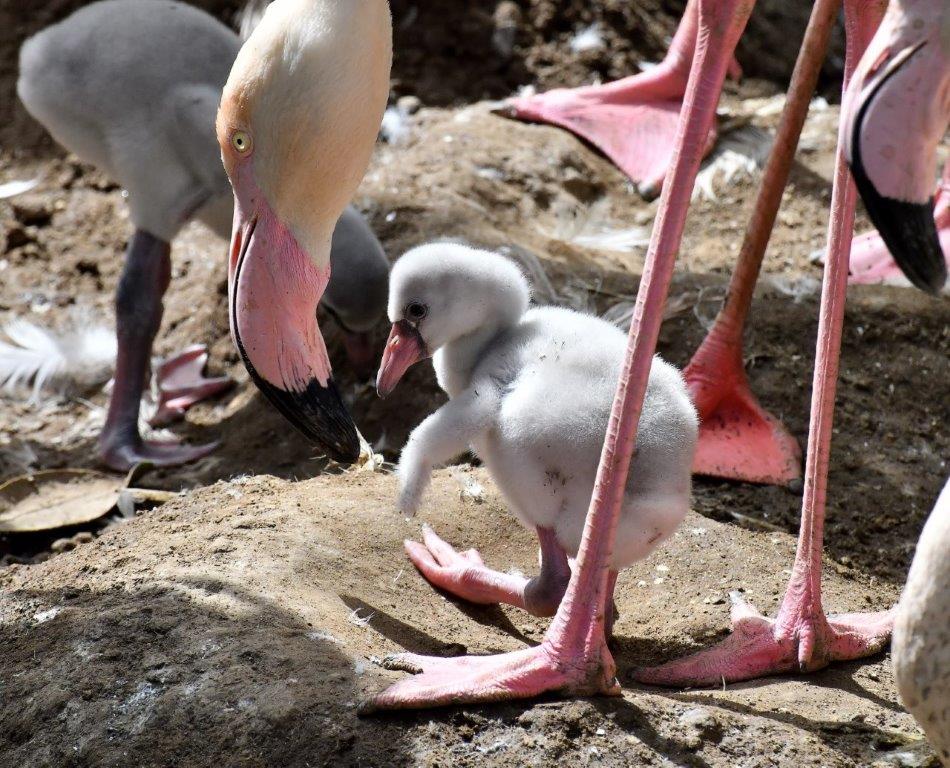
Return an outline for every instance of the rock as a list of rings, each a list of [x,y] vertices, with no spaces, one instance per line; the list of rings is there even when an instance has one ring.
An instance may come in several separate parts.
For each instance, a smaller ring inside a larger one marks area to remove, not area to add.
[[[13,214],[17,221],[26,226],[32,226],[43,227],[50,223],[52,216],[52,211],[47,200],[40,198],[26,198],[19,199],[12,203]]]
[[[409,115],[416,114],[422,106],[422,102],[417,96],[411,95],[401,97],[397,101],[397,108],[404,114]]]
[[[693,707],[680,714],[679,721],[683,726],[693,729],[696,737],[688,739],[693,748],[698,747],[701,741],[718,741],[722,733],[722,727],[710,709],[703,707]]]
[[[55,540],[50,546],[50,549],[54,552],[60,553],[74,549],[76,547],[76,543],[73,539],[65,538]]]
[[[34,235],[19,223],[15,223],[8,228],[6,232],[6,241],[5,252],[9,252],[15,249],[35,241]]]

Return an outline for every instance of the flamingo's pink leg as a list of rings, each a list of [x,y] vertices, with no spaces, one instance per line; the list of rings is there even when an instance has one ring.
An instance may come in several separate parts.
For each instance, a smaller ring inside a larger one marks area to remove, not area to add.
[[[644,197],[658,196],[664,178],[672,163],[678,119],[685,94],[697,38],[698,22],[698,1],[689,0],[679,27],[663,62],[645,72],[606,84],[572,89],[557,89],[534,96],[513,98],[506,107],[512,116],[522,119],[553,124],[572,132],[593,144],[611,160],[636,184]],[[714,122],[704,139],[703,156],[712,149],[716,139]],[[738,77],[741,70],[735,59],[730,58],[730,74]]]
[[[208,358],[207,348],[203,345],[193,345],[174,357],[164,360],[154,372],[158,395],[158,409],[148,422],[153,426],[161,426],[182,418],[186,410],[196,403],[221,393],[233,386],[233,381],[226,377],[206,378],[203,374]]]
[[[566,594],[540,646],[502,655],[448,660],[413,656],[410,662],[421,674],[398,683],[366,703],[365,710],[409,708],[532,697],[548,690],[577,695],[619,693],[614,663],[605,640],[605,617],[611,577],[609,563],[644,396],[667,293],[702,152],[733,51],[754,4],[745,0],[697,0],[699,13],[698,43],[679,125],[671,175],[665,183],[633,315],[627,351],[609,423],[594,491],[575,567]]]
[[[711,649],[655,668],[638,670],[634,675],[639,681],[664,685],[709,685],[792,671],[812,671],[834,661],[859,658],[880,650],[887,643],[893,621],[892,611],[868,615],[826,616],[821,603],[821,561],[828,467],[847,279],[847,266],[853,226],[856,191],[840,149],[837,160],[828,238],[830,255],[824,271],[800,536],[793,571],[776,620],[765,619],[740,598],[733,597],[733,634]],[[883,16],[883,5],[858,0],[844,0],[847,36],[846,80],[852,71]]]
[[[792,77],[773,149],[767,162],[724,305],[712,328],[686,368],[684,374],[700,416],[700,435],[693,467],[695,473],[751,482],[785,485],[801,476],[801,450],[797,442],[780,421],[761,406],[750,389],[743,365],[743,334],[764,255],[774,226],[801,132],[842,0],[818,0],[814,6]]]

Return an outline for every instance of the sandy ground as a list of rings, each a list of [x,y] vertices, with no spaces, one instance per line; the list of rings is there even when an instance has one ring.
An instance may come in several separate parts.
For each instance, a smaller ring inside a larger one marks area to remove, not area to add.
[[[214,484],[107,531],[94,542],[38,565],[7,568],[0,577],[6,596],[0,606],[5,701],[0,727],[5,765],[491,765],[551,765],[824,766],[917,764],[919,731],[898,702],[886,657],[797,679],[774,679],[712,691],[670,691],[644,688],[629,682],[630,667],[675,656],[709,642],[727,627],[726,590],[740,588],[764,610],[774,610],[795,545],[789,534],[751,532],[691,513],[679,532],[651,558],[621,575],[617,595],[616,655],[624,692],[622,697],[461,708],[357,719],[356,704],[399,676],[376,667],[372,658],[403,649],[444,655],[515,650],[540,639],[546,624],[514,608],[472,608],[436,593],[403,561],[400,539],[418,535],[418,523],[393,515],[394,477],[358,471],[293,483],[264,475]],[[477,544],[488,563],[530,572],[535,566],[534,544],[492,491],[482,503],[460,499],[460,485],[441,470],[419,516],[458,545]],[[897,597],[897,585],[833,567],[826,581],[829,609],[878,608]],[[479,469],[473,477],[490,488],[490,479]]]
[[[651,691],[629,681],[630,667],[673,657],[716,640],[728,627],[727,592],[742,587],[764,612],[774,611],[791,563],[801,491],[696,479],[693,513],[670,544],[620,577],[617,655],[624,697],[457,709],[356,720],[355,703],[396,678],[371,660],[398,649],[449,654],[511,650],[539,640],[547,623],[513,609],[474,609],[433,592],[404,559],[400,542],[419,527],[394,515],[395,480],[382,473],[323,474],[327,464],[258,396],[238,362],[227,332],[225,244],[194,224],[174,243],[174,275],[156,351],[164,355],[198,340],[212,348],[211,368],[239,382],[230,395],[195,408],[173,432],[190,441],[222,440],[220,451],[191,467],[147,474],[138,484],[183,492],[180,497],[122,524],[108,520],[87,527],[96,538],[65,554],[50,554],[51,535],[0,539],[0,765],[550,765],[818,766],[927,765],[933,759],[897,697],[886,655],[800,678],[780,678],[713,691]],[[381,144],[357,198],[392,258],[419,242],[445,236],[535,254],[561,300],[601,313],[634,297],[645,248],[625,252],[589,246],[589,236],[635,228],[646,238],[657,204],[642,201],[613,166],[577,140],[552,128],[514,124],[480,105],[422,108],[401,145]],[[950,308],[945,300],[894,287],[855,287],[849,293],[829,491],[826,582],[831,610],[885,609],[899,594],[921,525],[948,471]],[[0,153],[0,182],[39,176],[36,190],[0,204],[0,322],[19,317],[60,328],[86,321],[112,323],[112,296],[130,230],[120,190],[97,172],[69,158],[5,144]],[[824,242],[837,110],[832,106],[811,115],[770,247],[747,341],[746,358],[753,389],[805,444],[820,274],[808,256]],[[661,353],[680,366],[689,359],[721,299],[754,192],[755,180],[744,178],[692,208],[660,344]],[[107,394],[93,390],[32,405],[16,399],[0,400],[0,478],[49,467],[91,467]],[[459,484],[441,471],[420,515],[457,545],[478,546],[491,565],[535,569],[535,545],[508,515],[488,476],[476,471],[489,496],[481,505],[461,498]],[[347,372],[328,319],[323,324],[347,398],[363,433],[393,459],[414,425],[442,401],[428,366],[417,366],[386,402]],[[756,112],[777,89],[765,81],[748,81],[725,94],[727,121],[773,128],[777,117]],[[418,73],[406,64],[394,87],[406,93]],[[497,83],[474,97],[501,95]],[[530,3],[531,24],[545,3]]]

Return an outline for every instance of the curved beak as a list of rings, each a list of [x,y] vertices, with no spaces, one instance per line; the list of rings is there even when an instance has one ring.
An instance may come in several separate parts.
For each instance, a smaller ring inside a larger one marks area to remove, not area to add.
[[[393,324],[389,337],[386,344],[377,377],[376,386],[378,395],[384,398],[390,394],[407,370],[415,363],[425,359],[429,356],[424,342],[418,330],[405,319]]]
[[[316,319],[316,308],[329,280],[330,268],[318,269],[293,236],[265,204],[252,216],[245,215],[237,203],[229,263],[229,299],[232,336],[250,376],[257,386],[290,422],[335,461],[350,463],[359,456],[359,442],[354,424],[332,379],[329,358]]]
[[[901,94],[892,92],[903,85],[893,78],[905,68],[917,65],[913,56],[924,47],[924,42],[901,51],[877,76],[875,82],[856,98],[850,109],[851,121],[845,128],[848,160],[855,183],[870,217],[895,261],[912,284],[924,291],[938,294],[946,283],[947,269],[934,218],[934,198],[931,194],[937,145],[943,132],[942,127],[933,138],[907,128],[900,137],[882,129],[875,118],[875,107],[881,103],[883,111],[901,102]],[[918,199],[900,199],[881,192],[871,175],[880,181],[897,174],[909,174],[919,178],[929,191],[920,194]],[[882,167],[881,158],[895,157],[895,143],[898,147],[895,160]],[[876,159],[875,168],[869,168],[868,158]]]

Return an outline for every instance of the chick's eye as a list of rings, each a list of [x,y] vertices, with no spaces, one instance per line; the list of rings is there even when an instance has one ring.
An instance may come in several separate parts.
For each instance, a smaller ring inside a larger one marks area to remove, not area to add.
[[[238,130],[233,133],[231,137],[231,144],[235,151],[241,154],[245,154],[250,151],[252,144],[250,135],[247,132]]]
[[[408,319],[413,322],[418,322],[425,318],[428,313],[428,308],[426,305],[419,302],[411,302],[406,308],[405,314]]]

